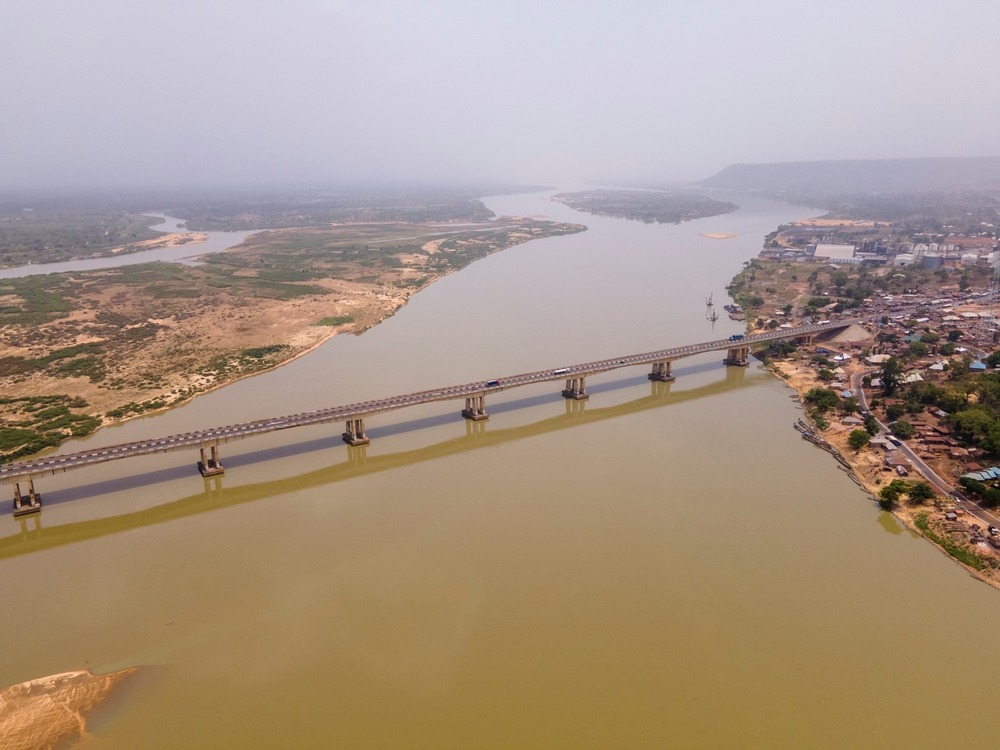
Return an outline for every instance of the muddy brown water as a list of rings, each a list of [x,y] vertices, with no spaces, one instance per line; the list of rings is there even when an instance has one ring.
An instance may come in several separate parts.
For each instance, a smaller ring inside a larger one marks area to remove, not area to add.
[[[2,685],[73,669],[145,668],[120,698],[94,715],[83,747],[628,748],[909,748],[954,746],[996,735],[1000,718],[977,698],[997,667],[989,635],[1000,614],[1000,596],[877,509],[828,455],[803,441],[791,426],[800,413],[782,383],[757,367],[726,370],[715,353],[675,363],[675,384],[651,384],[640,367],[589,379],[590,401],[567,404],[554,385],[514,389],[488,401],[489,422],[472,425],[458,416],[462,403],[430,405],[371,418],[368,449],[351,451],[339,440],[340,425],[298,430],[223,446],[224,478],[205,481],[194,470],[197,455],[173,454],[110,464],[39,480],[46,506],[38,520],[0,519],[0,624],[8,636],[0,669]],[[739,324],[705,319],[705,297],[724,303],[724,286],[772,229],[805,211],[752,198],[736,213],[668,227],[582,215],[536,194],[486,199],[495,211],[586,222],[587,233],[527,243],[481,261],[420,291],[398,314],[359,337],[340,337],[287,367],[223,388],[174,411],[126,423],[64,447],[68,451],[728,336]],[[728,241],[703,238],[707,232],[736,234]]]

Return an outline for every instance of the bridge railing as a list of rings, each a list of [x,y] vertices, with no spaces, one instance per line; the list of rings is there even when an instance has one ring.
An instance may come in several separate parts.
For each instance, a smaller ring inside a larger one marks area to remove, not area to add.
[[[402,395],[247,422],[35,459],[13,462],[0,466],[0,482],[12,483],[40,475],[52,474],[115,460],[226,443],[276,431],[361,418],[424,403],[459,399],[501,391],[526,385],[591,375],[631,366],[670,361],[713,351],[747,348],[755,344],[804,336],[847,327],[860,321],[849,320],[787,329],[777,329],[736,339],[729,338],[555,368],[421,391]]]

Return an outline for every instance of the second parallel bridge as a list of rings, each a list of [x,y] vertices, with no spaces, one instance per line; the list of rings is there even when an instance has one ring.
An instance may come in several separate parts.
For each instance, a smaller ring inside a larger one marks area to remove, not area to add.
[[[346,422],[345,441],[353,445],[368,443],[364,430],[364,419],[371,415],[435,401],[466,399],[466,407],[461,413],[468,419],[486,419],[485,395],[521,386],[564,379],[567,383],[563,395],[568,398],[587,399],[584,377],[629,366],[653,364],[649,378],[655,380],[671,381],[670,363],[674,360],[713,351],[728,351],[725,364],[743,366],[747,364],[750,346],[779,340],[809,338],[817,334],[844,328],[858,321],[829,323],[775,330],[742,338],[731,338],[637,354],[434,389],[296,414],[207,429],[31,460],[10,463],[0,466],[0,482],[12,483],[114,460],[199,447],[202,459],[198,466],[204,476],[223,473],[217,448],[221,444],[280,430],[340,421]],[[15,484],[15,512],[22,506],[19,487]],[[32,483],[30,493],[34,507],[35,490]]]

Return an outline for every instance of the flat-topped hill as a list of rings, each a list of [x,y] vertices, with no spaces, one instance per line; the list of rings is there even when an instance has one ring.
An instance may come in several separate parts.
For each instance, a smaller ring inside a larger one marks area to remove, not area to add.
[[[768,193],[795,194],[896,192],[943,190],[976,187],[1000,189],[1000,157],[969,157],[965,158],[939,158],[821,161],[750,164],[733,164],[700,183],[703,187]]]

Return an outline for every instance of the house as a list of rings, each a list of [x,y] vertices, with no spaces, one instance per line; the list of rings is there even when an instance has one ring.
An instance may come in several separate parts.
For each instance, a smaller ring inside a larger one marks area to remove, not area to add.
[[[910,466],[910,462],[898,451],[891,451],[885,456],[884,461],[887,467],[894,470],[898,465],[908,469]]]
[[[968,478],[983,482],[994,480],[1000,478],[1000,468],[996,467],[991,467],[991,468],[978,471],[971,471],[963,474],[961,478]]]

